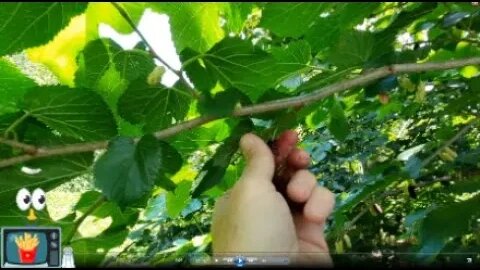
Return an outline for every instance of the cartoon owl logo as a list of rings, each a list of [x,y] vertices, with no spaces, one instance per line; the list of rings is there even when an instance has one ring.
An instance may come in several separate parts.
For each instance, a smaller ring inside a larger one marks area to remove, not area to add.
[[[35,211],[42,211],[46,206],[46,197],[45,193],[42,189],[38,188],[33,191],[33,193],[29,193],[31,192],[25,188],[21,188],[18,192],[16,196],[16,203],[18,208],[22,211],[28,211],[27,219],[30,221],[35,221],[37,218]]]

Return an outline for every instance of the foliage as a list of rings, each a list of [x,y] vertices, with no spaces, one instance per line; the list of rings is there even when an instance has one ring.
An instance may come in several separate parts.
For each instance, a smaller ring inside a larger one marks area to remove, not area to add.
[[[341,85],[346,79],[360,79],[372,69],[394,64],[435,62],[471,58],[480,55],[480,13],[478,7],[470,3],[181,3],[70,3],[0,3],[0,137],[23,145],[0,144],[0,226],[25,224],[24,214],[14,208],[16,191],[23,187],[51,190],[79,176],[92,176],[95,189],[86,191],[66,216],[59,220],[52,220],[47,212],[41,214],[39,224],[62,226],[63,244],[73,246],[78,265],[128,263],[163,264],[193,253],[207,256],[210,251],[209,226],[213,202],[233,185],[240,175],[244,163],[237,150],[240,136],[251,130],[269,141],[285,129],[294,128],[302,133],[302,145],[312,156],[311,168],[321,183],[337,194],[337,206],[327,226],[327,237],[332,253],[359,252],[384,254],[376,259],[334,256],[337,264],[350,264],[360,260],[394,262],[401,260],[430,263],[456,260],[441,252],[478,253],[480,244],[479,202],[480,176],[480,137],[478,125],[480,74],[478,64],[394,74],[332,92],[328,85]],[[164,73],[159,66],[163,62],[144,39],[132,49],[123,49],[116,41],[99,36],[99,25],[105,24],[124,34],[135,32],[145,10],[168,16],[173,41],[183,68],[173,73],[183,76],[172,86],[161,85],[160,80]],[[23,50],[32,61],[44,64],[59,80],[59,85],[39,85],[8,59]],[[90,235],[80,232],[88,220],[110,220],[106,227]],[[295,103],[307,94],[324,94],[319,100]],[[7,165],[3,162],[17,157],[27,158]],[[260,110],[239,114],[246,107]],[[275,111],[264,106],[276,106]]]

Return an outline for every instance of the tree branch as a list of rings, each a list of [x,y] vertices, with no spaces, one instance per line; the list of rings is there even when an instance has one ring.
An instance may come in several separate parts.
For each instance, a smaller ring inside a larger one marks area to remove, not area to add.
[[[294,107],[302,106],[314,103],[334,94],[357,87],[366,85],[391,74],[414,73],[428,71],[443,70],[461,67],[471,65],[476,65],[480,64],[480,57],[464,59],[441,62],[423,63],[399,64],[378,68],[352,79],[346,80],[323,87],[315,91],[305,95],[277,100],[239,108],[235,109],[230,116],[236,117],[247,116]],[[99,141],[97,142],[79,143],[75,144],[46,148],[42,148],[38,147],[36,155],[24,155],[15,157],[8,159],[0,160],[0,168],[9,166],[34,159],[45,157],[92,151],[108,147],[108,141]],[[155,133],[155,137],[159,139],[163,139],[204,124],[220,118],[211,116],[201,116],[191,120],[185,121],[168,128]]]
[[[179,70],[179,71],[175,69],[165,61],[157,54],[152,46],[143,35],[139,30],[136,25],[125,10],[119,4],[115,2],[111,2],[111,3],[117,10],[120,14],[127,22],[138,35],[141,39],[146,45],[149,49],[151,54],[166,67],[172,71],[188,88],[194,98],[198,99],[200,98],[200,94],[192,87],[190,85],[183,76],[182,74],[182,70]]]
[[[35,146],[23,143],[13,140],[6,139],[4,138],[0,138],[0,143],[3,144],[16,148],[20,149],[27,153],[32,154],[36,153],[37,149]]]

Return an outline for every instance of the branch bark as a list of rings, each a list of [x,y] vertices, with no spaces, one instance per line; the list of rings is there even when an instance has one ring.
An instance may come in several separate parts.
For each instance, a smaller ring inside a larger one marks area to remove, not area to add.
[[[16,148],[23,150],[25,152],[30,154],[34,154],[37,150],[37,149],[35,146],[27,144],[13,140],[2,138],[0,138],[0,143],[3,144]]]
[[[366,85],[391,74],[414,73],[429,71],[444,70],[471,65],[476,65],[480,64],[480,57],[446,61],[444,62],[420,63],[399,64],[378,68],[352,79],[341,81],[321,88],[308,94],[290,98],[285,98],[273,101],[243,107],[235,109],[230,116],[235,117],[249,116],[262,113],[275,111],[288,108],[308,105],[319,101],[334,94],[357,87]],[[99,141],[97,142],[80,143],[62,146],[47,148],[37,147],[37,153],[33,155],[29,154],[0,160],[0,168],[10,166],[27,161],[39,158],[84,152],[88,152],[108,147],[108,141]],[[185,121],[166,129],[156,132],[155,137],[159,139],[163,139],[204,124],[220,118],[210,116],[200,116],[200,117]]]

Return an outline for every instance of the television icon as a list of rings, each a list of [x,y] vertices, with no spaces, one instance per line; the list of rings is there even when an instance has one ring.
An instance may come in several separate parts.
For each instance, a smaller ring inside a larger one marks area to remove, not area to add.
[[[4,227],[1,231],[1,268],[61,268],[61,229],[52,227]]]

